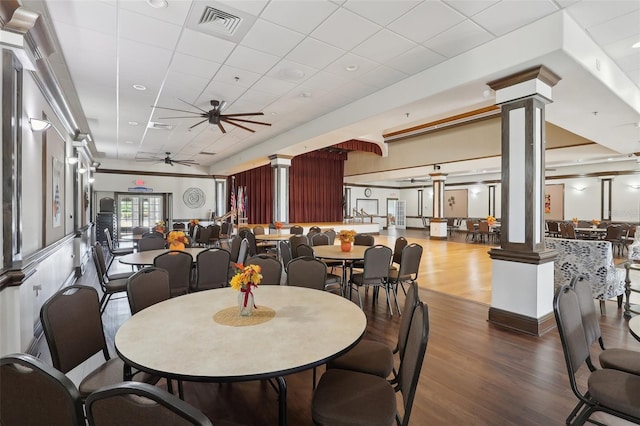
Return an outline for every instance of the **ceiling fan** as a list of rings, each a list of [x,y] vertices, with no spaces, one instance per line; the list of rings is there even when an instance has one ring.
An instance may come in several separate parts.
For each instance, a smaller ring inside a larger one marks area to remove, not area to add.
[[[226,133],[226,129],[222,126],[222,122],[230,124],[253,133],[256,131],[237,122],[271,126],[270,123],[238,118],[236,117],[244,117],[248,116],[265,115],[261,112],[228,114],[221,114],[227,105],[226,101],[211,100],[210,103],[213,108],[207,111],[195,105],[178,98],[181,101],[197,109],[199,111],[190,111],[171,108],[158,106],[156,108],[193,114],[189,116],[169,117],[158,117],[161,119],[196,118],[202,118],[204,119],[188,128],[190,130],[199,125],[207,122],[218,126],[222,133]]]
[[[140,158],[136,158],[136,161],[145,161],[159,163],[163,162],[171,166],[174,166],[174,163],[186,166],[199,165],[199,163],[194,160],[176,160],[171,157],[171,152],[166,152],[166,157],[157,157],[159,156],[152,157]]]

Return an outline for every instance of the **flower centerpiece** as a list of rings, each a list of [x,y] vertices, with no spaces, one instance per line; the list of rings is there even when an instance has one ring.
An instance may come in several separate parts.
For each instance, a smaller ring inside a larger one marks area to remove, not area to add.
[[[183,231],[176,231],[174,230],[169,233],[166,239],[168,243],[171,250],[184,250],[186,244],[190,244],[188,238]]]
[[[338,235],[338,237],[341,242],[341,250],[347,252],[351,250],[352,244],[355,238],[356,232],[355,230],[341,230]]]
[[[601,220],[596,219],[592,219],[591,222],[593,228],[595,228],[599,226],[601,222],[599,221]]]
[[[577,217],[573,217],[572,220],[574,227],[577,227],[578,223],[578,219]]]
[[[191,219],[189,222],[189,226],[192,227],[193,227],[199,224],[199,220],[197,219]]]
[[[164,233],[165,229],[165,222],[162,220],[155,222],[155,227],[156,231],[163,233]]]
[[[254,308],[257,308],[254,303],[254,296],[252,292],[252,287],[257,288],[260,283],[262,278],[260,265],[253,265],[233,264],[237,272],[231,279],[230,284],[232,288],[239,291],[238,300],[239,312],[240,316],[250,316]]]
[[[495,225],[496,221],[496,218],[494,216],[490,215],[486,218],[488,224],[491,226]]]
[[[276,221],[274,225],[276,229],[278,234],[280,233],[283,226],[282,222],[278,221]]]

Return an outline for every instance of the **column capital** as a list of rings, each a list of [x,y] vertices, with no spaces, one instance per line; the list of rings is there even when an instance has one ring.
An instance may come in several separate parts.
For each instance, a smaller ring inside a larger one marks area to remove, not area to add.
[[[272,155],[267,158],[269,158],[271,167],[290,167],[291,165],[292,156],[276,155]]]
[[[537,95],[550,102],[552,100],[551,93],[551,88],[555,86],[561,79],[558,75],[543,65],[539,65],[499,79],[488,82],[487,85],[496,92],[496,103],[497,105],[516,100]]]
[[[445,181],[448,174],[446,173],[442,173],[438,172],[436,173],[430,173],[429,175],[431,176],[432,180],[433,181],[439,180],[438,181]]]

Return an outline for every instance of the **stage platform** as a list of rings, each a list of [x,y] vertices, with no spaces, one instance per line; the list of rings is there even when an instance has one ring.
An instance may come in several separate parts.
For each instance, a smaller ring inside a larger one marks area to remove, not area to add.
[[[328,229],[333,229],[337,232],[344,230],[353,230],[358,233],[379,234],[380,232],[380,225],[377,223],[363,223],[359,222],[355,223],[333,222],[322,222],[318,223],[294,223],[286,224],[280,232],[288,235],[289,229],[292,225],[301,225],[304,229],[304,234],[307,234],[312,226],[319,226],[324,231]],[[266,233],[275,233],[275,228],[270,228],[270,224],[242,224],[240,225],[235,225],[241,227],[245,226],[252,228],[259,225],[264,227]]]

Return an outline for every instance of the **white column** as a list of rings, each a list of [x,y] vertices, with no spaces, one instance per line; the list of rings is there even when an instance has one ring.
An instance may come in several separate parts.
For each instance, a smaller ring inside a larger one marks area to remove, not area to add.
[[[556,253],[544,249],[544,179],[545,123],[544,112],[545,104],[551,102],[551,90],[560,78],[542,65],[489,83],[487,84],[496,91],[496,103],[502,106],[502,160],[501,247],[492,249],[489,253],[492,259],[492,297],[489,322],[530,334],[541,335],[555,325],[552,312],[553,290],[553,263]]]
[[[289,205],[289,169],[291,165],[291,157],[275,156],[271,156],[270,159],[273,170],[273,221],[288,223]]]
[[[447,220],[444,216],[445,190],[445,183],[447,174],[443,173],[433,173],[430,174],[433,184],[433,205],[432,218],[430,221],[430,239],[435,239],[442,240],[447,239],[448,234],[447,231]]]

